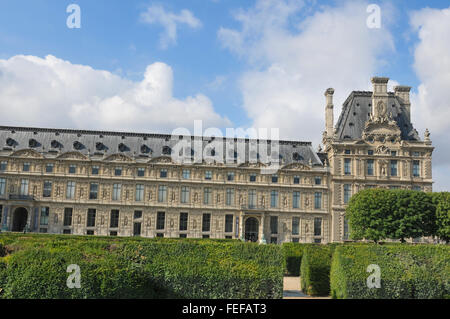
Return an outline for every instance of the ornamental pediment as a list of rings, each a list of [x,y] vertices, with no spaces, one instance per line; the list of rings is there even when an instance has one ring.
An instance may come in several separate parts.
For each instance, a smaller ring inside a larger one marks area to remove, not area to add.
[[[362,137],[364,141],[365,140],[371,142],[378,141],[383,143],[387,141],[394,143],[399,143],[401,140],[401,131],[396,122],[390,117],[385,116],[383,117],[371,118],[366,122]]]
[[[88,158],[88,157],[79,152],[74,151],[72,152],[67,152],[62,154],[57,157],[59,159],[68,159],[83,160],[87,160]]]
[[[105,157],[105,161],[120,162],[131,162],[135,161],[131,158],[123,154],[115,154],[111,155],[106,158]]]
[[[31,149],[24,149],[26,150],[21,150],[14,152],[14,153],[10,155],[16,157],[35,158],[43,158],[44,156],[36,151]]]

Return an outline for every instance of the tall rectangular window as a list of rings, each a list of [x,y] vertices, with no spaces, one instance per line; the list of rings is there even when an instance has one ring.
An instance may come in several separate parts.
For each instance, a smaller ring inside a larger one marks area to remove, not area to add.
[[[212,178],[212,171],[206,171],[205,174],[205,180],[211,180]]]
[[[279,191],[273,190],[271,192],[271,207],[274,208],[278,207],[278,192]]]
[[[73,208],[64,208],[64,213],[63,226],[71,226],[72,224],[72,220]]]
[[[189,203],[190,195],[190,191],[189,187],[185,186],[182,186],[181,189],[181,203]]]
[[[249,190],[248,197],[248,204],[249,208],[256,208],[256,204],[257,200],[256,190]]]
[[[321,177],[317,177],[316,175],[315,180],[315,185],[321,185],[322,183],[322,181]]]
[[[133,236],[140,236],[141,234],[142,223],[140,222],[134,222],[133,225]]]
[[[0,164],[0,171],[6,171],[7,167],[7,161],[1,161]]]
[[[87,227],[95,227],[96,211],[96,209],[88,209],[87,216]]]
[[[92,166],[91,174],[94,175],[98,175],[99,173],[99,166]]]
[[[278,216],[270,216],[270,226],[271,234],[278,234]]]
[[[294,191],[293,194],[293,208],[300,208],[300,192],[296,191]]]
[[[75,195],[75,182],[73,181],[68,181],[67,184],[66,195],[66,199],[74,199]]]
[[[145,175],[145,168],[141,167],[137,168],[137,176],[140,177],[144,177]]]
[[[24,172],[28,172],[30,169],[30,163],[26,162],[24,163],[23,164],[23,170]]]
[[[160,178],[166,178],[167,176],[167,169],[161,169],[160,172]]]
[[[180,217],[179,230],[182,231],[186,231],[188,227],[188,213],[180,213]]]
[[[157,222],[156,229],[159,230],[164,230],[165,226],[165,212],[158,212],[157,215]]]
[[[0,195],[5,195],[6,185],[6,179],[4,178],[0,178]]]
[[[98,183],[91,183],[90,185],[90,189],[89,198],[92,199],[98,199]]]
[[[122,167],[116,167],[114,171],[114,175],[117,176],[121,176],[122,174]]]
[[[212,204],[212,189],[208,187],[205,187],[204,190],[204,204]]]
[[[120,214],[119,210],[111,210],[110,215],[110,228],[117,228],[119,225],[119,214]]]
[[[316,192],[314,196],[315,196],[314,199],[315,197],[314,205],[315,209],[321,209],[322,205],[322,193],[320,192]]]
[[[415,160],[413,162],[413,176],[416,177],[420,177],[420,162],[421,161]]]
[[[351,197],[351,185],[349,184],[345,184],[344,187],[344,204],[347,204],[349,201]]]
[[[349,238],[349,232],[348,217],[347,219],[344,215],[344,226],[343,233],[344,231],[343,238],[344,240],[348,240]]]
[[[250,174],[249,177],[249,181],[252,182],[256,182],[256,174]]]
[[[202,231],[205,232],[209,232],[210,230],[210,228],[211,214],[207,213],[204,213],[202,219]]]
[[[51,173],[53,172],[54,164],[50,163],[48,164],[46,164],[46,173]]]
[[[226,205],[228,206],[232,206],[234,203],[234,189],[230,188],[227,188],[226,193]]]
[[[274,175],[276,174],[272,175],[271,179],[272,183],[278,183],[278,175]]]
[[[234,181],[235,177],[235,173],[233,172],[228,172],[227,175],[227,180],[230,181]]]
[[[72,164],[73,165],[69,165],[69,174],[75,174],[76,172],[76,165]]]
[[[374,160],[370,159],[371,160],[367,160],[367,175],[369,176],[373,176],[374,174]]]
[[[163,203],[163,202],[167,202],[167,186],[161,185],[160,185],[158,189],[158,202]]]
[[[300,182],[300,177],[298,176],[294,176],[293,179],[293,184],[299,184]]]
[[[314,236],[321,236],[322,232],[322,218],[314,218]]]
[[[226,215],[225,216],[225,232],[230,233],[233,231],[233,215],[229,214],[228,214]]]
[[[121,184],[113,184],[113,189],[112,200],[119,201],[117,200],[121,200]]]
[[[138,184],[136,185],[135,196],[135,201],[143,201],[144,195],[144,185],[140,184]]]
[[[49,207],[41,207],[40,221],[40,225],[48,225],[49,213]]]
[[[182,174],[183,179],[190,179],[190,170],[186,169],[183,169]]]
[[[43,197],[51,197],[52,189],[52,182],[50,181],[44,181],[43,193]]]
[[[346,158],[345,160],[344,158],[344,171],[345,175],[351,175],[351,159]]]
[[[391,160],[390,164],[391,172],[391,176],[397,176],[397,160]]]
[[[299,231],[300,219],[299,217],[293,217],[292,220],[292,235],[299,235]]]
[[[26,179],[22,179],[21,182],[20,191],[20,195],[24,195],[24,196],[28,195],[28,189],[29,181]]]

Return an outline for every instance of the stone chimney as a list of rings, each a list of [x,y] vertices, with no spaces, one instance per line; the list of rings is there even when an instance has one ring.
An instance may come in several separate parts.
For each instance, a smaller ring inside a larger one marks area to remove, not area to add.
[[[334,134],[333,125],[334,127],[334,119],[333,110],[334,106],[333,103],[333,99],[334,89],[332,88],[328,88],[324,94],[326,98],[326,110],[325,114],[326,118],[326,135],[328,138],[332,138]]]
[[[411,87],[407,86],[396,86],[394,89],[395,95],[398,99],[400,103],[404,108],[407,116],[410,121],[411,119],[411,112],[410,93]]]
[[[373,77],[371,80],[373,85],[372,104],[372,115],[375,119],[386,116],[388,103],[388,99],[387,84],[390,78],[382,77]]]

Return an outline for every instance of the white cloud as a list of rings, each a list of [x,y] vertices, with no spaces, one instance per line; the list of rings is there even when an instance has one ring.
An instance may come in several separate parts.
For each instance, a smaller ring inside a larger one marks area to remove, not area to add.
[[[248,70],[240,77],[240,88],[244,99],[243,104],[255,127],[279,127],[281,138],[293,138],[312,141],[317,144],[321,139],[321,134],[324,128],[325,90],[329,87],[335,87],[335,122],[341,110],[342,103],[352,90],[363,90],[367,88],[378,67],[386,63],[381,57],[385,54],[395,51],[392,37],[384,22],[382,29],[369,29],[366,25],[368,3],[358,2],[347,2],[335,7],[324,6],[300,23],[292,23],[303,11],[303,3],[295,1],[259,0],[253,9],[236,12],[235,17],[242,25],[240,30],[221,28],[217,34],[224,46],[248,61]]]
[[[141,82],[134,82],[108,72],[94,69],[88,66],[76,65],[50,55],[44,58],[18,55],[6,60],[0,60],[0,116],[3,125],[45,126],[50,127],[140,131],[150,132],[163,131],[168,132],[177,127],[192,128],[194,120],[204,120],[204,125],[218,127],[230,125],[229,120],[216,113],[209,98],[201,94],[181,99],[174,98],[172,90],[173,80],[172,68],[163,63],[155,63],[148,66]]]
[[[426,8],[412,13],[410,17],[410,23],[414,31],[418,33],[419,40],[414,53],[414,69],[421,83],[418,89],[418,93],[412,96],[412,109],[413,117],[419,119],[416,124],[421,133],[426,127],[430,130],[433,143],[436,147],[433,158],[433,175],[438,181],[435,190],[450,189],[450,181],[448,177],[450,170],[450,148],[447,140],[450,135],[450,127],[449,123],[450,113],[449,103],[450,99],[450,44],[448,40],[450,33],[450,8],[440,10]]]
[[[148,24],[160,24],[164,28],[164,32],[160,34],[160,44],[161,48],[166,49],[170,45],[176,44],[177,36],[177,28],[179,24],[184,24],[191,28],[196,29],[201,27],[202,25],[201,21],[194,16],[191,11],[185,9],[181,10],[179,14],[168,12],[160,5],[156,4],[150,5],[145,12],[141,13],[140,18],[141,21]]]

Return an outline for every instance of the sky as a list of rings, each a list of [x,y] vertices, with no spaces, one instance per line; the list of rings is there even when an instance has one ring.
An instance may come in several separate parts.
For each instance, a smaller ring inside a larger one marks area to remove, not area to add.
[[[225,133],[225,128],[279,128],[280,138],[308,141],[317,149],[324,129],[325,90],[330,87],[335,88],[334,107],[335,124],[344,101],[353,90],[371,90],[371,76],[385,76],[390,78],[389,89],[399,84],[411,86],[412,122],[422,138],[427,127],[434,145],[433,166],[434,191],[450,190],[450,149],[448,145],[450,109],[450,1],[349,1],[289,0],[168,0],[164,1],[74,0],[0,0],[0,125],[28,126],[169,133],[176,128],[193,129],[194,121],[201,120],[203,128],[218,127]]]

